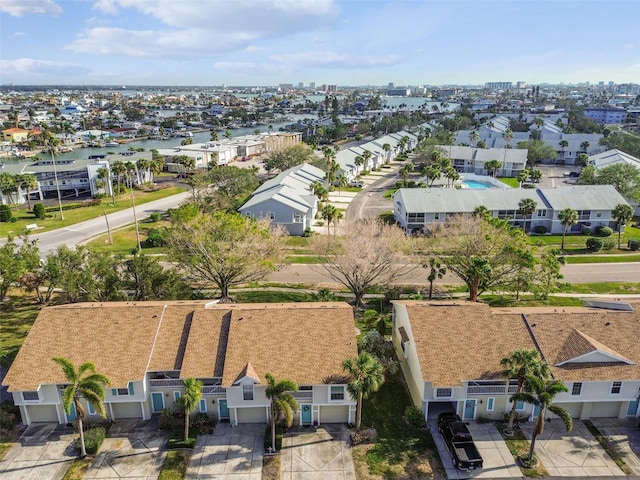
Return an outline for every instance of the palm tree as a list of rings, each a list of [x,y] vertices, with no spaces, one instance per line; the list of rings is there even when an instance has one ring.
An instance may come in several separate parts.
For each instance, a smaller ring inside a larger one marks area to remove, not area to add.
[[[335,182],[338,190],[338,194],[340,195],[342,187],[346,187],[348,185],[348,181],[346,176],[344,174],[340,173],[336,176],[336,178]]]
[[[498,170],[502,167],[502,165],[499,161],[494,159],[487,162],[486,162],[484,166],[487,171],[495,178]]]
[[[330,227],[331,223],[335,222],[337,217],[339,213],[336,207],[327,203],[323,207],[321,216],[327,223],[328,234],[330,234]]]
[[[390,156],[391,145],[388,143],[384,143],[382,146],[382,148],[386,155],[386,158],[385,163],[389,163],[390,161],[389,154]]]
[[[185,417],[184,440],[187,441],[189,437],[189,418],[191,413],[195,411],[202,397],[202,382],[193,378],[186,378],[183,383],[185,389],[183,395],[178,400],[178,404],[184,409]]]
[[[590,156],[585,153],[580,153],[576,159],[576,163],[582,167],[584,167],[588,165],[589,161],[589,157]]]
[[[359,175],[359,167],[361,167],[364,163],[364,158],[361,156],[359,155],[355,157],[354,162],[355,166],[357,167],[356,170],[358,173]]]
[[[266,397],[270,400],[270,416],[272,443],[272,451],[276,453],[276,424],[283,421],[289,428],[293,421],[293,415],[297,407],[297,403],[291,392],[297,391],[298,387],[296,383],[290,380],[281,380],[276,382],[275,378],[271,373],[266,373],[267,385],[265,392]]]
[[[559,212],[558,218],[561,222],[562,226],[562,234],[561,249],[564,250],[565,238],[566,233],[569,228],[573,225],[577,224],[578,220],[578,214],[576,210],[569,208],[567,208]]]
[[[542,171],[539,169],[531,169],[529,173],[531,180],[535,183],[539,183],[542,177]]]
[[[429,257],[428,263],[422,265],[426,268],[429,268],[429,273],[428,277],[429,285],[429,294],[428,299],[431,300],[432,296],[433,284],[436,279],[442,279],[446,272],[446,267],[441,264],[439,260],[435,257]]]
[[[364,160],[364,166],[365,170],[370,170],[369,161],[372,156],[372,152],[368,150],[364,150],[362,156]]]
[[[454,182],[460,178],[460,177],[459,173],[453,167],[449,167],[445,170],[444,175],[446,179],[447,177],[447,186],[449,186],[449,181],[451,181],[451,185],[453,188]]]
[[[31,200],[30,198],[31,190],[37,187],[37,180],[34,174],[19,174],[14,176],[16,179],[15,181],[19,188],[24,188],[26,191],[26,198],[28,205],[28,209],[31,210]]]
[[[216,130],[212,130],[210,136],[210,140],[214,142],[217,142],[219,139],[218,133]]]
[[[537,206],[536,201],[530,198],[524,198],[518,203],[519,211],[523,217],[523,232],[527,233],[526,224],[527,217],[531,216],[535,211]]]
[[[414,167],[412,163],[406,163],[401,167],[400,172],[399,172],[402,179],[403,179],[404,185],[406,187],[408,183],[408,179],[410,175],[410,174]]]
[[[585,140],[585,141],[582,142],[580,146],[584,153],[587,153],[587,150],[590,145],[590,142],[589,142]]]
[[[520,189],[522,186],[528,179],[530,175],[529,171],[525,169],[519,172],[517,178],[519,185]]]
[[[478,141],[479,137],[478,133],[474,130],[470,132],[469,137],[471,144],[471,146],[475,146],[477,141]]]
[[[97,172],[95,184],[98,190],[102,190],[106,194],[108,193],[107,188],[107,183],[109,176],[109,172],[108,168],[102,167],[97,169]]]
[[[340,169],[338,162],[333,161],[330,165],[326,174],[325,179],[327,186],[326,188],[329,190],[331,189],[336,179]]]
[[[117,182],[117,186],[118,196],[121,192],[121,189],[120,189],[122,177],[127,173],[127,168],[125,164],[121,161],[117,160],[111,164],[111,168],[113,172],[116,176]]]
[[[622,226],[628,222],[633,219],[634,213],[634,209],[629,205],[625,203],[617,204],[612,212],[612,217],[616,220],[618,227],[618,248],[620,251],[621,245],[621,238]]]
[[[152,163],[149,159],[141,158],[136,162],[136,166],[137,170],[141,173],[142,177],[142,183],[146,183],[148,181],[147,178],[147,174],[151,168]]]
[[[491,213],[486,206],[482,205],[480,205],[474,209],[473,215],[477,217],[486,218],[490,217]]]
[[[500,364],[504,369],[500,374],[507,379],[516,379],[518,382],[516,394],[522,393],[529,377],[532,376],[546,380],[551,375],[547,364],[543,362],[536,350],[524,348],[510,352],[508,356],[501,359]],[[512,408],[510,413],[507,431],[512,431],[514,421],[516,412],[516,402],[513,402]]]
[[[424,168],[423,173],[427,178],[428,184],[429,182],[429,187],[432,187],[434,182],[439,179],[442,173],[441,167],[439,163],[433,163]]]
[[[367,352],[361,352],[356,358],[344,360],[342,364],[343,370],[347,372],[351,378],[351,382],[347,385],[347,389],[353,398],[357,399],[356,428],[358,431],[361,425],[362,403],[371,394],[377,391],[385,381],[384,369],[377,359]]]
[[[95,364],[91,362],[85,362],[76,370],[73,364],[67,359],[63,357],[56,357],[52,360],[57,363],[62,369],[68,384],[63,393],[63,406],[66,413],[70,416],[72,409],[72,404],[75,409],[78,424],[78,428],[80,439],[80,453],[82,458],[87,455],[84,441],[83,422],[85,415],[85,410],[79,398],[84,398],[91,405],[95,412],[104,417],[106,416],[103,402],[105,398],[105,392],[104,387],[110,385],[110,380],[104,375],[97,373]]]
[[[508,129],[503,132],[502,136],[505,143],[503,162],[506,164],[506,161],[507,149],[510,148],[510,143],[513,138],[513,133],[511,129]]]
[[[537,437],[543,433],[546,411],[550,411],[562,419],[568,432],[572,430],[573,424],[572,418],[568,412],[560,406],[553,403],[553,399],[558,393],[567,392],[568,388],[559,380],[552,380],[542,379],[532,376],[526,380],[527,387],[527,391],[514,395],[511,400],[515,403],[516,401],[521,400],[531,404],[539,408],[538,417],[532,433],[532,438],[528,458],[528,462],[532,462]]]
[[[17,191],[16,178],[8,172],[0,172],[0,191],[2,195],[6,197],[8,203],[15,203],[12,197],[12,194]]]
[[[60,217],[61,220],[64,220],[64,216],[62,207],[61,198],[58,179],[55,158],[55,154],[59,141],[55,135],[45,129],[42,134],[43,145],[45,150],[49,151],[51,156],[54,174],[54,179],[56,187],[57,194],[59,207]]]
[[[559,146],[560,146],[563,159],[564,159],[564,152],[567,147],[569,144],[569,142],[568,141],[563,139],[559,142]]]
[[[322,151],[323,152],[323,156],[327,164],[327,168],[329,169],[334,162],[336,156],[335,152],[331,147],[327,146],[325,146]]]
[[[225,138],[229,140],[233,138],[233,132],[232,134],[231,130],[227,129],[224,133]]]

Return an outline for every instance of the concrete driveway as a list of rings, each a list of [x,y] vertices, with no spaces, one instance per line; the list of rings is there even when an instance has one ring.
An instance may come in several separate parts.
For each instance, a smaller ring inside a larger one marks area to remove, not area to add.
[[[597,476],[605,478],[626,476],[604,450],[582,422],[576,418],[572,431],[567,432],[563,422],[559,419],[554,419],[546,422],[543,433],[537,438],[535,450],[538,457],[548,472],[550,476],[581,478]],[[530,441],[534,423],[523,423],[520,428]]]
[[[166,435],[158,430],[156,421],[118,420],[111,428],[99,451],[85,475],[84,479],[120,479],[157,480],[165,460],[166,454]]]
[[[471,472],[463,471],[453,467],[453,461],[442,436],[438,431],[437,420],[430,420],[429,425],[448,479],[487,478],[520,478],[522,474],[513,457],[500,434],[493,423],[486,423],[482,424],[470,421],[468,427],[474,441],[475,445],[483,459],[483,469]]]
[[[76,450],[72,447],[72,443],[76,436],[71,428],[51,423],[37,423],[30,425],[0,463],[0,479],[5,480],[61,480],[69,466],[77,456]]]
[[[309,427],[289,430],[283,439],[281,454],[281,480],[355,480],[355,470],[349,440],[349,431],[345,425],[337,424],[324,426],[316,429]]]
[[[266,424],[245,424],[233,427],[228,424],[217,424],[213,435],[199,435],[192,454],[187,473],[187,480],[211,479],[220,480],[260,480],[262,476],[262,468],[264,449],[264,439]]]
[[[631,469],[634,475],[640,477],[640,428],[638,428],[638,418],[619,419],[609,418],[596,418],[591,420],[598,429],[608,440],[613,447]]]

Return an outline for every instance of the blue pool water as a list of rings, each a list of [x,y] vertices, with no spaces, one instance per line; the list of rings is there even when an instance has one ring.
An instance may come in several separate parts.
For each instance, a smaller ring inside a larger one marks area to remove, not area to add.
[[[476,181],[472,180],[466,180],[462,182],[462,183],[468,187],[466,188],[473,189],[486,189],[491,188],[491,185],[486,183]]]

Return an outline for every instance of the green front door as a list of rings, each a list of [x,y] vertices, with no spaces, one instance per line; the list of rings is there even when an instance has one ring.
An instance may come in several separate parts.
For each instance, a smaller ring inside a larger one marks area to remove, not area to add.
[[[227,419],[229,419],[229,411],[227,401],[226,399],[222,399],[218,401],[219,409],[219,416],[220,420]]]
[[[164,402],[163,393],[161,392],[153,392],[152,395],[152,400],[153,412],[161,412],[164,408]]]
[[[308,404],[304,404],[302,405],[301,406],[301,425],[310,425],[312,422],[312,406]]]
[[[70,423],[75,421],[76,419],[76,410],[75,405],[72,401],[71,406],[70,413],[66,415],[67,421],[68,422]]]

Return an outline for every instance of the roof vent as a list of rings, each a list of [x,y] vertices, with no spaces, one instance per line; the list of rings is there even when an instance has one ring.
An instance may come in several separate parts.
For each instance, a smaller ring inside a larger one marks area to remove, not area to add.
[[[627,311],[631,312],[635,310],[630,303],[618,300],[598,299],[581,299],[584,305],[588,307],[614,310]]]

